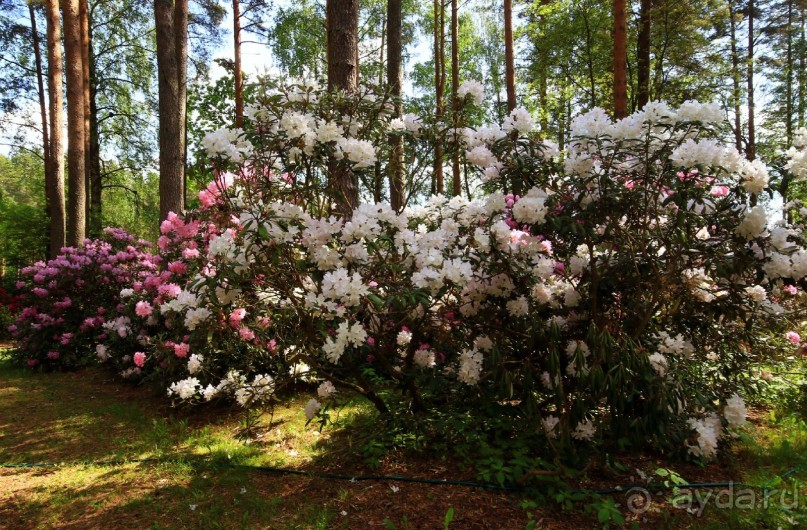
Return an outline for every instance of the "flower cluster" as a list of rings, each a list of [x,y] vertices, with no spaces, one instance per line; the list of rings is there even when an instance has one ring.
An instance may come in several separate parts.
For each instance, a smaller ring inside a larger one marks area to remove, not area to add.
[[[10,331],[19,346],[19,353],[30,367],[69,367],[88,363],[87,352],[94,352],[96,343],[101,342],[113,333],[124,337],[132,331],[127,320],[118,317],[118,311],[124,307],[119,292],[130,287],[141,272],[157,270],[161,259],[151,254],[148,243],[136,240],[121,230],[108,228],[100,240],[86,240],[81,248],[64,247],[57,258],[46,262],[39,262],[22,270],[17,286],[22,293],[20,313]]]
[[[766,210],[751,199],[769,184],[767,167],[747,161],[717,140],[722,115],[714,105],[687,102],[676,110],[656,101],[630,117],[614,122],[599,108],[573,119],[570,143],[563,149],[532,134],[535,122],[527,110],[515,109],[501,125],[456,128],[411,116],[395,119],[388,101],[367,91],[333,95],[309,85],[281,86],[249,108],[245,131],[217,131],[204,144],[213,158],[212,182],[200,193],[201,210],[167,218],[161,228],[160,255],[114,284],[115,311],[97,323],[98,358],[113,358],[124,375],[162,372],[173,379],[167,392],[174,398],[199,402],[225,397],[248,407],[267,402],[278,388],[301,379],[320,383],[304,412],[312,420],[347,392],[365,396],[384,414],[403,408],[427,413],[446,406],[477,414],[481,404],[506,403],[552,448],[609,437],[676,445],[697,456],[711,458],[727,428],[738,428],[745,416],[746,377],[761,360],[754,347],[761,325],[785,312],[779,298],[807,275],[807,254],[799,226],[769,225]],[[475,199],[435,197],[397,212],[385,203],[363,204],[341,218],[333,217],[329,173],[360,172],[383,159],[379,141],[397,133],[422,143],[447,133],[471,170],[485,182],[487,193]],[[69,302],[51,294],[49,281],[32,279],[29,296],[63,308]],[[482,97],[479,86],[468,82],[461,94],[472,102]],[[21,324],[31,327],[40,312],[23,311]],[[49,332],[47,341],[74,339]],[[121,349],[120,339],[136,342]]]

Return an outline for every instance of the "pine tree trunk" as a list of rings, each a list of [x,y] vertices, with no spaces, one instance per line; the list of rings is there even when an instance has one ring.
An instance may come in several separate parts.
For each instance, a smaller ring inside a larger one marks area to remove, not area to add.
[[[187,176],[186,172],[187,162],[187,85],[188,51],[189,0],[176,0],[174,16],[175,40],[175,50],[177,58],[177,75],[179,118],[178,122],[179,128],[178,136],[180,144],[179,150],[180,156],[179,170],[180,174],[179,178],[181,187],[181,209],[184,210],[187,199]]]
[[[786,93],[785,125],[787,145],[791,146],[793,139],[793,84],[794,80],[793,69],[793,0],[788,0],[787,5],[787,19],[786,30],[787,34],[786,49],[786,83],[785,87]]]
[[[613,0],[613,42],[614,46],[613,53],[613,67],[614,83],[613,87],[614,115],[615,119],[620,119],[627,116],[627,25],[626,0]]]
[[[89,156],[90,194],[89,198],[91,215],[90,232],[95,238],[102,233],[102,178],[100,152],[100,141],[97,102],[97,69],[93,49],[92,27],[90,23],[89,46],[88,50],[90,110],[89,116],[90,120],[89,137]]]
[[[378,83],[379,87],[383,87],[386,74],[385,65],[385,49],[387,42],[388,6],[385,6],[382,16],[381,31],[381,36],[379,50],[379,78]]]
[[[35,62],[39,104],[42,129],[43,152],[46,188],[45,190],[46,202],[46,209],[49,213],[51,199],[50,192],[47,182],[52,178],[50,174],[52,170],[50,162],[50,145],[48,125],[47,108],[43,76],[43,66],[40,45],[40,39],[38,31],[33,3],[28,3],[31,25]]]
[[[243,82],[241,56],[241,33],[240,10],[240,4],[239,0],[233,0],[233,15],[234,27],[233,31],[234,43],[234,72],[235,94],[235,123],[238,128],[243,127],[243,115],[244,111],[243,90]]]
[[[637,107],[640,111],[648,102],[649,98],[650,62],[651,13],[652,5],[652,0],[641,0],[640,4],[639,23],[639,29],[637,45],[637,83],[638,87],[637,96]]]
[[[356,44],[358,40],[358,28],[356,15],[358,11],[358,0],[328,0],[326,8],[327,12],[327,33],[328,43],[327,48],[328,58],[328,85],[330,90],[341,90],[352,93],[356,87],[356,71],[358,67],[358,58]]]
[[[805,126],[805,84],[807,84],[807,62],[805,61],[807,54],[807,39],[805,33],[805,11],[802,7],[800,10],[800,26],[799,49],[799,56],[798,60],[799,64],[798,77],[797,112],[797,127],[801,128]]]
[[[92,222],[91,199],[91,181],[90,124],[90,91],[89,68],[89,27],[88,0],[79,0],[79,13],[81,36],[82,64],[84,117],[83,127],[84,131],[85,175],[84,179],[85,191],[85,231],[87,235],[92,236],[91,228]]]
[[[516,108],[516,104],[515,70],[514,63],[514,45],[512,21],[512,0],[504,0],[504,27],[505,49],[505,76],[507,99],[507,108],[509,113]]]
[[[734,109],[734,122],[735,144],[736,149],[740,152],[742,151],[742,135],[741,112],[741,78],[739,60],[739,56],[737,48],[736,27],[734,4],[734,0],[728,0],[728,6],[729,12],[730,34],[731,57],[732,63],[732,80],[733,84],[732,97]]]
[[[326,0],[326,18],[328,85],[329,90],[336,91],[340,90],[349,93],[355,91],[357,85],[358,57],[358,0]],[[349,218],[358,204],[358,187],[353,174],[344,161],[332,164],[329,170],[329,186],[340,214],[345,218]]]
[[[67,244],[71,246],[80,246],[85,238],[86,219],[85,164],[83,55],[82,51],[81,26],[78,0],[63,0],[62,5],[64,32],[68,121],[68,194],[67,217]]]
[[[542,134],[545,138],[548,133],[550,112],[548,106],[548,83],[547,60],[548,50],[546,44],[543,44],[543,48],[540,52],[539,58],[538,85],[538,93],[540,109],[540,124]],[[538,22],[537,20],[539,34],[544,35],[547,27],[547,23],[545,15],[541,12],[538,16]],[[551,3],[551,0],[541,0],[540,4],[542,7]]]
[[[452,76],[452,121],[454,132],[459,127],[459,100],[458,96],[459,82],[458,15],[458,0],[451,0],[451,32]],[[455,135],[454,141],[457,143],[452,158],[453,196],[459,196],[462,192],[462,188],[459,157],[459,149],[458,140]]]
[[[395,117],[401,118],[402,114],[401,90],[402,86],[402,0],[388,0],[387,9],[387,80],[389,88],[395,107]],[[390,159],[387,169],[389,181],[391,205],[394,210],[401,211],[405,204],[405,184],[403,138],[399,133],[389,136],[390,146]]]
[[[159,126],[160,176],[159,184],[160,198],[160,219],[166,219],[170,211],[180,213],[184,208],[184,121],[184,99],[181,95],[180,81],[181,77],[179,60],[182,53],[182,10],[180,4],[183,0],[178,0],[176,10],[173,0],[154,0],[155,12],[159,95]],[[183,34],[187,36],[187,24]]]
[[[442,120],[443,114],[443,90],[444,86],[443,79],[444,45],[443,32],[444,28],[441,22],[444,10],[442,0],[434,0],[434,32],[435,94],[436,105],[435,112],[435,118],[438,123]],[[443,147],[442,142],[438,140],[435,146],[435,157],[433,170],[434,174],[433,180],[434,184],[434,191],[439,195],[444,194],[443,157]]]
[[[756,157],[755,134],[755,113],[754,90],[754,29],[755,9],[753,0],[749,0],[748,5],[748,40],[747,63],[747,95],[748,127],[748,140],[746,148],[746,158],[753,161]]]
[[[50,118],[50,156],[50,171],[46,173],[46,186],[49,199],[49,237],[50,257],[55,258],[66,243],[65,232],[64,150],[62,140],[63,118],[62,65],[61,32],[58,0],[46,0],[47,37],[48,45],[48,86]]]

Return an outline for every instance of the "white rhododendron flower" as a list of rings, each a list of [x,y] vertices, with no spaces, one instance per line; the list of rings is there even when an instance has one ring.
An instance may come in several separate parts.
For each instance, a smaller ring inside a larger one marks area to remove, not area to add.
[[[186,400],[194,396],[201,387],[199,380],[196,378],[189,378],[173,383],[169,388],[168,393],[169,397],[175,395],[181,399]]]
[[[665,356],[660,353],[657,352],[649,356],[649,360],[651,364],[659,376],[663,377],[665,375],[668,368],[668,362]]]
[[[204,358],[202,355],[196,354],[192,354],[189,359],[187,367],[190,374],[195,374],[201,369]]]
[[[324,381],[326,382],[321,383],[317,389],[317,394],[320,399],[326,399],[336,392],[336,389],[332,382],[328,381]]]
[[[408,330],[401,330],[397,335],[396,341],[397,345],[403,347],[407,345],[411,342],[412,338],[412,333]]]
[[[688,100],[681,104],[676,115],[676,119],[680,121],[694,121],[701,122],[705,124],[719,124],[725,121],[726,115],[724,111],[719,104],[713,103],[702,103],[692,100]]]
[[[227,159],[235,163],[241,163],[252,155],[254,149],[252,145],[245,137],[244,131],[240,129],[233,129],[223,128],[206,135],[202,140],[202,145],[206,150],[209,157],[214,158],[218,157]]]
[[[480,377],[483,359],[482,353],[475,349],[470,350],[464,350],[460,355],[460,364],[458,374],[458,379],[462,382],[469,385],[476,385]]]
[[[422,119],[418,116],[414,114],[409,113],[404,115],[403,119],[406,130],[414,134],[419,134],[423,126]]]
[[[489,149],[483,145],[479,145],[466,152],[466,156],[469,162],[478,166],[485,167],[493,166],[497,163],[497,159]]]
[[[696,443],[688,445],[688,449],[691,454],[710,460],[716,456],[717,452],[719,438],[722,436],[722,427],[719,419],[715,413],[702,419],[689,418],[688,423],[690,428],[696,432]]]
[[[761,235],[766,230],[768,218],[766,211],[762,205],[757,205],[747,212],[739,225],[736,229],[737,234],[748,239],[752,239]]]
[[[723,415],[727,421],[730,428],[736,428],[741,426],[745,423],[747,415],[747,409],[744,401],[740,396],[735,393],[728,399],[723,411]]]
[[[369,141],[352,138],[346,138],[339,141],[339,146],[349,161],[354,162],[353,169],[358,169],[372,167],[377,160],[375,148]]]
[[[461,84],[458,89],[457,94],[460,99],[464,99],[467,97],[476,105],[481,105],[484,100],[484,86],[478,81],[472,80],[470,81],[466,81]]]
[[[305,414],[308,421],[312,420],[317,414],[321,410],[322,406],[316,399],[312,398],[306,403],[305,408]]]
[[[519,107],[513,110],[505,120],[502,128],[505,132],[509,132],[515,130],[522,134],[530,133],[534,128],[536,123],[530,112],[523,108]]]
[[[541,422],[547,437],[552,438],[556,438],[558,434],[556,429],[559,423],[560,419],[554,415],[550,415],[542,419]]]
[[[583,441],[591,440],[594,436],[596,432],[596,428],[593,423],[592,423],[587,420],[580,423],[578,423],[574,430],[571,433],[572,438]]]
[[[767,167],[759,158],[755,160],[741,164],[740,173],[742,180],[741,184],[749,193],[758,194],[762,192],[769,184],[769,175]]]
[[[767,293],[763,287],[759,285],[753,285],[755,286],[746,287],[744,290],[748,297],[748,298],[757,303],[761,303],[767,301]]]
[[[520,198],[514,205],[512,210],[514,219],[519,222],[530,224],[539,224],[543,222],[547,213],[545,204],[546,200],[546,193],[534,187],[525,196]]]

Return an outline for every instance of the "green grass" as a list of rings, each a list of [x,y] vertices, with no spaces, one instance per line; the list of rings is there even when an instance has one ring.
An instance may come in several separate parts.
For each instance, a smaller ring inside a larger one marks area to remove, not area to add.
[[[727,492],[723,494],[721,505],[713,498],[703,511],[699,527],[706,529],[741,528],[787,528],[807,524],[807,437],[807,422],[791,416],[778,417],[771,413],[764,428],[750,429],[750,434],[736,449],[736,465],[740,473],[739,482],[761,487],[750,489],[738,485],[731,497]],[[786,478],[780,479],[781,474],[791,472]]]
[[[104,462],[121,459],[164,459],[157,462],[135,462],[112,466],[92,464],[49,468],[7,469],[0,472],[0,527],[49,528],[65,525],[86,528],[106,526],[114,520],[112,527],[181,528],[326,528],[334,513],[327,498],[313,504],[284,492],[284,479],[269,480],[252,471],[221,466],[230,463],[254,466],[303,466],[315,461],[321,464],[330,438],[305,425],[304,398],[292,400],[275,409],[273,426],[249,443],[236,437],[240,426],[237,408],[218,410],[202,425],[187,411],[155,407],[156,400],[142,389],[129,389],[117,382],[107,383],[112,377],[100,371],[89,370],[79,373],[35,374],[0,361],[0,462],[6,464],[89,461]]]
[[[295,396],[278,405],[273,416],[263,415],[256,437],[242,438],[243,421],[237,407],[207,407],[197,411],[171,408],[162,394],[125,384],[97,368],[75,373],[35,373],[12,366],[0,357],[0,463],[128,461],[120,465],[94,464],[0,470],[0,528],[265,528],[278,529],[385,528],[385,518],[401,528],[404,520],[413,528],[442,528],[444,516],[450,508],[457,510],[451,528],[475,528],[481,519],[496,528],[524,528],[528,518],[518,506],[523,498],[464,488],[400,484],[400,492],[384,482],[356,484],[266,473],[228,465],[279,466],[349,474],[353,470],[382,474],[427,475],[434,466],[444,465],[437,455],[426,455],[411,469],[404,457],[378,470],[367,470],[358,448],[374,431],[375,414],[366,406],[354,405],[341,412],[335,425],[320,433],[305,421],[302,410],[308,395]],[[623,495],[612,496],[630,525],[649,528],[787,528],[807,521],[807,492],[799,480],[807,480],[807,423],[788,411],[772,406],[764,416],[755,418],[729,455],[703,469],[650,459],[647,464],[677,469],[688,480],[700,481],[729,472],[736,481],[799,492],[799,507],[787,511],[771,501],[766,509],[717,508],[712,498],[700,515],[689,514],[670,505],[671,494],[654,495],[652,510],[636,518],[626,511]],[[575,528],[596,526],[586,506],[608,504],[610,497],[579,501],[570,514],[547,504],[530,510],[541,528]],[[795,466],[798,470],[779,483],[775,477]],[[624,476],[614,475],[614,485],[624,483]],[[681,469],[699,473],[693,478]],[[157,459],[148,463],[131,459]]]

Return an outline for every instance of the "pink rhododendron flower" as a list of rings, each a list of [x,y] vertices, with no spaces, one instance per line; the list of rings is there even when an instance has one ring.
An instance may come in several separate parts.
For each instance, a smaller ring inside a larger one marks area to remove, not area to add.
[[[199,250],[195,248],[187,248],[183,250],[182,254],[183,258],[184,258],[189,260],[199,258],[200,254]]]
[[[255,338],[255,334],[254,331],[247,327],[243,327],[239,329],[239,334],[242,339],[245,340],[249,341]]]
[[[181,261],[176,261],[169,263],[168,268],[172,273],[180,275],[185,273],[188,269],[188,265]]]
[[[145,363],[146,355],[145,353],[141,352],[136,352],[133,357],[133,361],[135,365],[139,367],[143,367]]]
[[[782,290],[786,293],[787,293],[791,295],[795,295],[798,294],[798,288],[794,285],[787,285],[782,288]]]
[[[801,339],[799,334],[798,333],[793,331],[790,331],[786,333],[786,339],[792,343],[796,344],[800,344],[801,343]]]
[[[173,345],[174,353],[178,358],[184,358],[188,356],[190,348],[189,344],[182,342],[184,343],[175,344]]]
[[[715,186],[711,191],[711,195],[715,197],[723,197],[728,195],[730,190],[728,186],[724,186],[720,185],[722,186]]]
[[[182,289],[179,285],[171,283],[165,284],[158,287],[158,293],[163,296],[166,296],[172,298],[176,298],[181,293]]]
[[[239,308],[234,310],[230,313],[229,318],[230,325],[234,327],[238,327],[245,317],[246,315],[246,310],[243,308]]]
[[[135,311],[136,315],[143,318],[147,318],[151,315],[153,311],[153,307],[148,302],[144,301],[139,301],[135,307]]]

